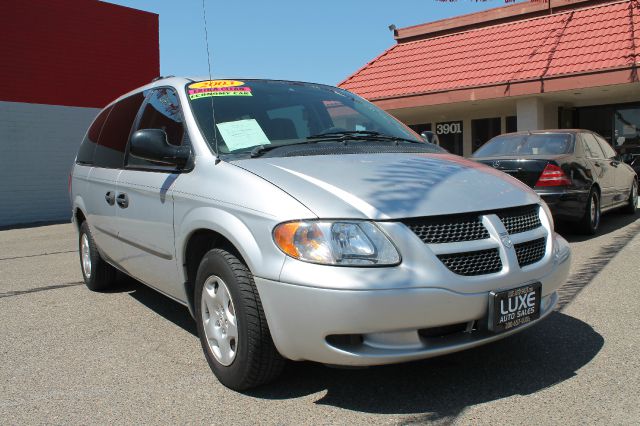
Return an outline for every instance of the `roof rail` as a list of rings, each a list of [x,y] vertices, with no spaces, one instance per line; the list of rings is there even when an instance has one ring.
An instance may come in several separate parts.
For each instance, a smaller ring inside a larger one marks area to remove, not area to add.
[[[174,75],[169,75],[167,76],[159,76],[152,79],[151,82],[155,82],[159,80],[168,78],[175,77]]]

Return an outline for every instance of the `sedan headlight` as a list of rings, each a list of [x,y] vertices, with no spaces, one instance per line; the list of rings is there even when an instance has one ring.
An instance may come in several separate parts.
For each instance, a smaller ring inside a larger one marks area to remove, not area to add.
[[[273,237],[276,244],[284,253],[296,259],[308,262],[331,265],[383,266],[394,265],[400,263],[400,255],[395,247],[381,230],[371,222],[349,221],[297,221],[283,223],[276,226],[273,232]]]

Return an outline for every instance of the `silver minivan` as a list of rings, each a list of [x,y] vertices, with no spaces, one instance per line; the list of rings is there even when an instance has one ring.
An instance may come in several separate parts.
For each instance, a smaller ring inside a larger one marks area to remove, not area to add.
[[[281,372],[285,359],[314,361],[332,365],[365,366],[409,361],[455,352],[500,339],[527,328],[552,313],[569,270],[570,252],[567,242],[555,233],[551,213],[535,192],[507,174],[448,153],[423,139],[391,116],[351,92],[326,85],[257,79],[203,80],[172,77],[155,81],[117,99],[98,114],[81,144],[71,176],[73,220],[79,232],[80,263],[86,285],[92,290],[108,290],[119,270],[189,308],[194,317],[206,359],[221,383],[240,391],[272,380]]]

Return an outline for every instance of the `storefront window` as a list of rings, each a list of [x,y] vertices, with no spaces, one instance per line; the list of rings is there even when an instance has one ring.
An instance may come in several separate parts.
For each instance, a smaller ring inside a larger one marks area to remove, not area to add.
[[[517,116],[507,116],[505,119],[505,129],[506,133],[512,133],[517,131]]]
[[[495,118],[477,119],[471,120],[472,144],[472,150],[474,152],[490,139],[500,134],[501,134],[501,120],[499,116]]]
[[[640,107],[636,108],[631,108],[617,109],[614,114],[614,145],[620,153],[640,153]]]

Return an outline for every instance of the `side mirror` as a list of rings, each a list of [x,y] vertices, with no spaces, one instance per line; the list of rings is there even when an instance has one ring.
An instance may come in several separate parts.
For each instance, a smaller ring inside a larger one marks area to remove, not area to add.
[[[633,162],[634,158],[634,156],[633,155],[629,153],[624,153],[626,154],[621,154],[620,157],[622,161],[628,164],[630,164]]]
[[[624,136],[619,136],[618,138],[617,136],[616,142],[617,146],[623,145],[625,143],[626,139]]]
[[[426,142],[434,144],[439,145],[439,140],[437,136],[434,132],[430,131],[423,131],[420,135]]]
[[[172,165],[182,169],[189,159],[191,152],[190,148],[185,146],[173,146],[168,143],[166,132],[160,129],[144,129],[136,131],[132,136],[130,143],[130,153],[143,159],[158,162],[167,165]]]

